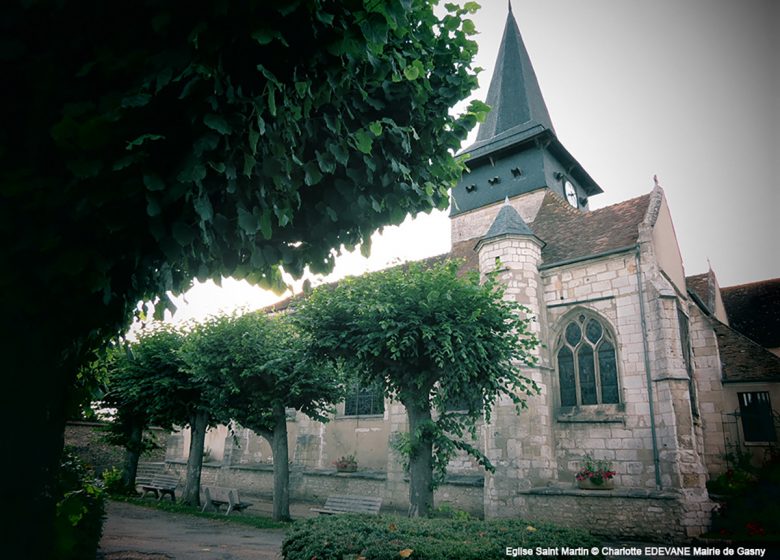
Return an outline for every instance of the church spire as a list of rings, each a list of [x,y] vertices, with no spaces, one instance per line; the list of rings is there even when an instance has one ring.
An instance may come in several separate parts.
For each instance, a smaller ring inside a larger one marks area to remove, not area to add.
[[[503,36],[494,71],[489,88],[486,103],[492,108],[485,121],[480,126],[477,137],[477,143],[485,142],[515,127],[531,128],[537,125],[554,132],[553,126],[532,65],[513,14],[510,0],[508,4],[508,13]]]
[[[464,173],[452,191],[452,215],[454,219],[460,214],[495,204],[508,196],[511,200],[539,189],[550,189],[574,207],[584,211],[588,209],[588,197],[600,193],[601,189],[557,138],[533,68],[509,2],[505,27],[486,101],[491,109],[478,130],[476,141],[459,154],[465,156],[468,172]],[[511,226],[518,231],[523,229],[512,221]]]

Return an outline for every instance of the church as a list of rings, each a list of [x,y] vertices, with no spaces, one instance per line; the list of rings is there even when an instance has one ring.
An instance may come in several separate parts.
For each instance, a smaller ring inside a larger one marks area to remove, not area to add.
[[[510,8],[486,101],[492,110],[480,126],[475,143],[464,150],[468,170],[451,193],[451,252],[433,259],[458,258],[484,275],[500,265],[499,277],[512,297],[531,310],[538,339],[538,367],[523,370],[543,391],[528,400],[528,409],[518,416],[511,402],[498,401],[491,423],[481,427],[479,444],[497,469],[488,474],[466,456],[451,461],[447,481],[436,490],[435,503],[488,518],[515,517],[578,527],[586,517],[589,528],[617,537],[690,538],[707,531],[714,506],[705,483],[728,468],[727,454],[736,450],[753,454],[757,461],[777,446],[777,412],[780,401],[780,328],[776,304],[780,299],[780,279],[721,290],[713,272],[686,278],[667,201],[658,182],[646,195],[592,211],[589,200],[603,191],[558,139],[517,25]],[[391,442],[407,428],[405,410],[369,387],[354,387],[327,425],[290,410],[291,499],[321,502],[330,494],[356,494],[382,497],[383,508],[405,510],[408,506],[408,481]],[[203,484],[233,485],[248,493],[270,494],[272,482],[270,446],[246,429],[235,442],[222,427],[208,433],[206,446],[211,454],[203,469]],[[616,473],[613,488],[605,490],[580,489],[574,477],[585,455],[610,461]],[[171,435],[166,460],[179,469],[186,459],[187,431]],[[337,472],[333,462],[346,455],[356,456],[356,472]]]

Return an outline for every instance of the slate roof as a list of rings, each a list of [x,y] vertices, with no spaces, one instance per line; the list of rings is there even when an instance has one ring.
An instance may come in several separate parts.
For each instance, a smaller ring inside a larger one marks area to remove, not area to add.
[[[515,208],[507,202],[500,209],[488,231],[481,239],[486,240],[506,235],[511,235],[534,236],[533,232],[525,222]]]
[[[721,288],[721,294],[729,319],[730,326],[766,348],[775,348],[780,347],[780,278],[734,286]]]
[[[780,358],[746,336],[716,320],[712,317],[713,329],[717,338],[724,382],[739,382],[762,381],[780,382]]]

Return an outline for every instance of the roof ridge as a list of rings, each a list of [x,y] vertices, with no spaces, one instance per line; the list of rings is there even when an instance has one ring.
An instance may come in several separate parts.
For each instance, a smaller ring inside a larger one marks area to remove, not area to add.
[[[772,352],[745,334],[730,326],[724,323],[713,315],[709,316],[713,323],[713,329],[717,332],[718,328],[725,329],[731,335],[735,336],[749,345],[755,351],[757,351],[758,355],[751,353],[751,357],[754,361],[758,357],[776,362],[780,366],[780,356]],[[729,366],[730,364],[728,359],[722,360],[722,365]],[[780,375],[780,368],[775,372],[770,372],[774,375]],[[728,373],[722,372],[723,376],[728,380]]]
[[[774,282],[780,283],[780,277],[776,278],[771,278],[749,282],[741,284],[736,284],[731,286],[721,287],[721,291],[725,290],[729,290],[748,287],[751,286],[765,284],[776,283]]]

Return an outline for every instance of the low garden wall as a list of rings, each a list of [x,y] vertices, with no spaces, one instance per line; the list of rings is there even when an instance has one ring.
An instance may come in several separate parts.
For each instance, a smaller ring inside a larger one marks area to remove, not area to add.
[[[563,527],[586,529],[599,536],[630,539],[643,538],[655,541],[676,542],[691,536],[685,519],[695,520],[686,510],[683,497],[679,492],[620,488],[607,491],[582,490],[577,488],[553,486],[518,491],[512,509],[501,513],[501,517],[525,519],[530,522],[551,522]],[[331,494],[353,494],[383,498],[382,511],[404,513],[408,507],[408,484],[388,484],[386,473],[377,471],[360,471],[353,473],[338,473],[334,471],[303,471],[292,467],[290,473],[290,495],[292,500],[321,505]],[[218,463],[204,465],[202,472],[202,485],[211,484],[238,488],[242,494],[262,496],[269,500],[273,490],[273,465],[258,465],[224,466]],[[454,475],[437,489],[435,496],[435,506],[467,512],[476,517],[483,517],[483,479],[479,476]],[[168,465],[184,475],[187,465],[182,461],[168,461]]]
[[[531,521],[545,521],[572,528],[584,528],[598,535],[613,538],[644,538],[674,542],[686,538],[686,529],[680,521],[683,516],[681,497],[679,493],[637,489],[618,489],[607,491],[580,490],[575,488],[548,487],[523,490],[515,501],[519,510],[509,513],[508,517],[522,517]]]
[[[382,511],[392,511],[405,512],[408,507],[408,484],[403,491],[389,492],[386,473],[379,471],[359,471],[352,473],[341,473],[331,470],[302,470],[290,467],[290,495],[292,500],[320,504],[333,494],[352,494],[383,498]],[[205,486],[210,484],[237,488],[241,494],[262,496],[270,499],[273,492],[273,465],[242,465],[224,466],[219,463],[203,464],[200,485]],[[455,510],[464,511],[481,518],[483,510],[483,479],[478,476],[453,476],[436,490],[435,506],[446,505]],[[167,465],[172,469],[180,473],[183,478],[186,474],[186,462],[168,460]]]

